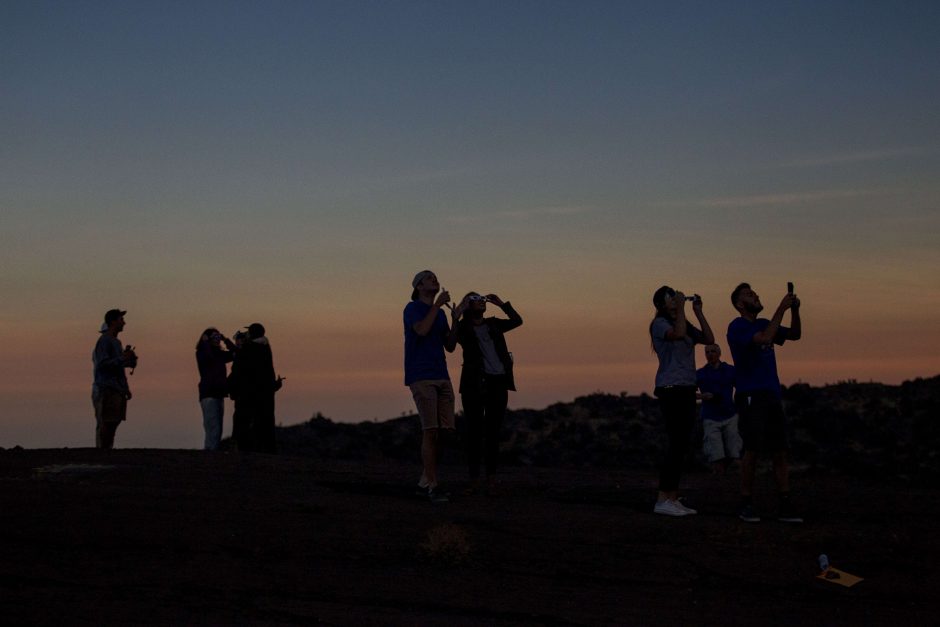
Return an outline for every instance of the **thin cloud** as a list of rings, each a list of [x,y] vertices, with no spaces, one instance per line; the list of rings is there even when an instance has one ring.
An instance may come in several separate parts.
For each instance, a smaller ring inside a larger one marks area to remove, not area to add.
[[[585,214],[594,211],[593,207],[579,206],[560,206],[556,207],[543,207],[493,212],[475,212],[459,215],[452,215],[447,217],[447,221],[457,224],[469,224],[497,219],[516,220],[530,220],[536,218],[550,216],[568,216]]]
[[[823,190],[811,192],[799,192],[722,197],[696,200],[669,204],[673,206],[692,206],[714,208],[733,208],[762,207],[799,204],[831,200],[857,198],[883,193],[875,190],[847,190],[838,189],[834,190]]]
[[[779,165],[783,167],[796,168],[830,166],[857,163],[893,160],[928,153],[927,149],[923,147],[904,147],[900,148],[881,149],[807,157],[784,162]]]

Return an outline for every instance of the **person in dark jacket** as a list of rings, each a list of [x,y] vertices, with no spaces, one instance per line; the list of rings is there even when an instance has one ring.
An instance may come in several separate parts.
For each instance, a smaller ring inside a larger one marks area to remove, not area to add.
[[[470,479],[472,492],[479,488],[481,459],[485,468],[487,488],[491,487],[498,459],[500,433],[508,402],[508,391],[515,391],[512,357],[503,334],[522,325],[523,320],[509,302],[503,302],[495,293],[484,296],[470,291],[456,308],[455,315],[459,320],[456,325],[457,342],[462,346],[463,360],[459,391],[463,405]],[[503,310],[509,318],[485,317],[487,301]]]
[[[250,433],[251,427],[248,414],[243,410],[238,398],[238,388],[236,379],[238,355],[241,349],[248,341],[247,328],[242,328],[235,331],[232,337],[235,346],[233,364],[227,380],[227,392],[233,403],[232,421],[233,425],[232,434],[232,439],[236,442],[238,450],[247,450],[250,445],[251,437]]]
[[[237,351],[229,381],[235,400],[239,423],[235,429],[235,435],[239,450],[272,453],[276,453],[275,434],[275,394],[282,386],[283,378],[275,375],[272,353],[269,342],[265,335],[265,328],[259,323],[253,323],[248,328],[248,336],[245,342]]]
[[[227,394],[227,364],[233,360],[235,345],[215,328],[211,326],[203,332],[196,346],[196,359],[200,378],[198,386],[200,406],[202,410],[205,435],[204,442],[204,450],[218,450],[223,432],[224,398]],[[221,345],[224,341],[227,350],[223,350]]]

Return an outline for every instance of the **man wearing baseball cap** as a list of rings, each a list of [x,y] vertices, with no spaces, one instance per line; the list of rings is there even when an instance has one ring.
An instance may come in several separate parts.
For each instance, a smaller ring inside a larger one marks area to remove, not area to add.
[[[96,419],[96,448],[112,449],[117,428],[126,418],[127,401],[132,397],[125,372],[126,368],[136,368],[138,357],[131,346],[123,347],[117,335],[125,328],[124,316],[127,311],[112,309],[106,312],[97,342],[93,353],[94,375],[92,398]]]
[[[427,491],[428,498],[435,503],[447,502],[447,497],[438,490],[437,461],[439,447],[438,434],[440,429],[454,429],[454,392],[447,369],[445,350],[452,353],[456,345],[456,334],[452,333],[445,315],[441,310],[450,300],[448,292],[441,289],[436,275],[428,269],[417,273],[412,281],[413,293],[403,312],[405,351],[405,383],[411,390],[423,427],[422,452],[423,471],[419,483],[419,489]]]

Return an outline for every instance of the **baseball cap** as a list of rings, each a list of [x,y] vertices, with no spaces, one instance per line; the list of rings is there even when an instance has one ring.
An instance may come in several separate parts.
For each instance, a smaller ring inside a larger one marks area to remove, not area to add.
[[[429,276],[435,274],[429,270],[424,270],[417,273],[414,278],[412,282],[413,291],[411,297],[411,301],[417,300],[419,296],[418,292],[417,287],[423,280]]]
[[[104,321],[105,325],[109,325],[112,322],[116,320],[127,313],[127,310],[114,309],[110,309],[105,313],[104,317]]]

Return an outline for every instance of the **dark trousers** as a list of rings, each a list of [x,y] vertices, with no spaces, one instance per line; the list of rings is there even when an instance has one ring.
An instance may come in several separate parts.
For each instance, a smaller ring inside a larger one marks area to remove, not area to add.
[[[274,402],[273,398],[249,398],[238,398],[235,402],[235,409],[233,415],[233,436],[237,443],[238,451],[276,453]]]
[[[253,450],[253,443],[254,439],[252,431],[252,409],[249,402],[240,399],[234,400],[233,423],[233,438],[236,442],[239,452],[248,452]]]
[[[696,418],[696,388],[692,386],[675,386],[666,388],[656,388],[668,441],[667,447],[660,471],[659,490],[663,492],[673,492],[678,490],[682,470],[691,447],[690,442]]]
[[[508,402],[507,382],[505,376],[489,376],[484,379],[482,389],[477,393],[461,394],[464,412],[464,421],[466,425],[466,442],[470,479],[476,479],[480,477],[481,460],[484,461],[487,477],[495,472],[498,462],[499,447],[501,430]]]

